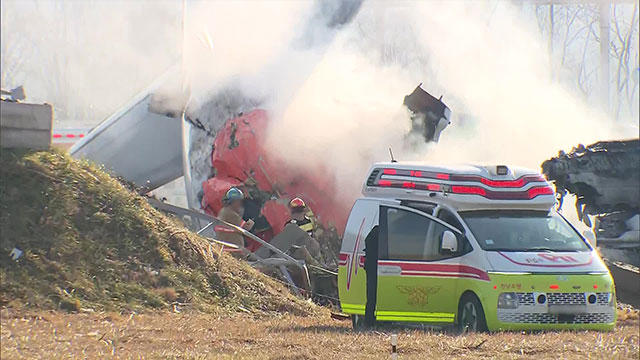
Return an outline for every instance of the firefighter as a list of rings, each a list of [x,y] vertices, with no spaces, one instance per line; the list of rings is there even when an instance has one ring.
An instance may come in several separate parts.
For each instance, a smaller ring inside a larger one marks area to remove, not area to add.
[[[242,217],[244,211],[243,206],[244,195],[242,191],[235,187],[231,187],[226,193],[222,200],[223,204],[223,207],[218,215],[219,219],[243,228],[248,231],[252,229],[254,225],[253,218],[245,222]],[[241,247],[244,247],[244,236],[232,229],[222,226],[216,226],[215,229],[217,236],[219,240],[235,244]],[[242,249],[237,249],[236,253],[242,253]]]
[[[314,234],[314,223],[306,214],[307,209],[305,202],[301,198],[297,197],[290,201],[289,207],[291,218],[286,224],[294,224],[299,226],[303,230],[309,234],[312,238]]]
[[[319,255],[320,247],[318,242],[314,238],[315,222],[306,215],[307,209],[305,202],[301,198],[297,197],[289,202],[289,207],[291,218],[285,225],[293,224],[299,227],[309,235],[311,239],[304,245],[307,251],[296,251],[298,257],[303,259],[307,257],[309,254],[314,257]]]
[[[379,229],[378,225],[375,225],[365,239],[365,261],[364,266],[366,274],[366,298],[365,309],[364,326],[369,327],[375,326],[375,311],[377,299],[377,277],[379,253],[378,249]]]
[[[285,224],[285,227],[294,225],[298,227],[309,235],[303,244],[292,245],[288,252],[293,258],[300,260],[304,260],[306,264],[311,265],[320,266],[320,263],[314,257],[320,256],[320,245],[314,238],[315,223],[311,218],[307,216],[307,208],[305,203],[301,198],[297,197],[289,201],[289,207],[291,219]],[[307,277],[305,273],[301,272],[296,269],[291,268],[292,274],[294,278],[294,282],[299,286],[305,289],[307,294],[310,295],[314,292],[313,289],[313,275],[309,274],[311,278]]]

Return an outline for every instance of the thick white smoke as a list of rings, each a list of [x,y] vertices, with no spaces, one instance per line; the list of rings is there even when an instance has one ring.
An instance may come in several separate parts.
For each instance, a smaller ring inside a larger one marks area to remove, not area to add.
[[[10,89],[22,85],[26,89],[27,101],[39,103],[45,102],[53,105],[55,110],[55,124],[70,127],[89,127],[95,125],[131,100],[133,96],[148,86],[164,72],[179,61],[181,55],[180,2],[172,0],[111,0],[74,0],[4,0],[0,3],[2,88]]]
[[[637,136],[637,119],[630,120],[636,127],[627,129],[610,121],[595,104],[585,103],[582,97],[551,78],[547,50],[531,13],[503,1],[480,2],[464,1],[366,1],[353,20],[341,26],[330,27],[320,15],[340,8],[341,1],[330,2],[318,11],[317,3],[301,1],[187,1],[184,16],[183,67],[192,95],[190,106],[194,115],[202,115],[210,99],[232,88],[228,94],[242,94],[242,98],[218,114],[210,111],[205,120],[213,129],[237,110],[246,111],[257,106],[269,109],[273,118],[268,140],[272,151],[296,166],[322,166],[334,170],[344,195],[355,198],[370,162],[389,160],[387,147],[392,146],[398,159],[443,162],[475,162],[517,164],[534,168],[561,148],[567,150],[578,143]],[[11,46],[40,49],[42,54],[26,54],[33,64],[44,65],[49,53],[66,55],[53,57],[53,66],[65,68],[56,73],[61,101],[96,104],[102,117],[108,108],[113,110],[167,67],[180,59],[179,50],[182,36],[180,3],[174,1],[118,2],[97,1],[53,3],[33,0],[3,2],[3,87],[27,84],[27,93],[38,94],[38,101],[50,101],[55,94],[41,92],[50,70],[33,75],[35,66],[27,67],[9,84],[5,84],[4,75],[9,73],[5,63],[11,53],[9,30],[22,34]],[[406,136],[411,124],[401,104],[404,97],[421,81],[425,90],[443,99],[453,112],[452,124],[443,132],[438,145],[422,145]],[[202,151],[191,162],[205,168],[212,140],[200,135]],[[193,184],[198,187],[205,172]]]
[[[358,193],[366,170],[373,160],[389,160],[388,146],[400,150],[411,127],[407,112],[401,105],[403,97],[417,85],[415,80],[406,74],[397,66],[382,66],[367,58],[345,49],[332,48],[286,107],[274,111],[275,116],[268,139],[270,148],[297,167],[307,167],[311,170],[321,166],[335,173],[343,195],[351,197]]]
[[[587,104],[579,96],[552,79],[548,52],[532,25],[526,22],[526,18],[505,2],[495,4],[448,2],[444,4],[428,6],[414,12],[414,20],[422,22],[417,35],[429,55],[434,82],[446,94],[454,97],[460,109],[470,114],[475,130],[473,136],[460,141],[456,136],[459,131],[454,125],[442,139],[441,144],[425,155],[429,158],[442,158],[458,161],[475,161],[516,164],[537,168],[544,159],[554,154],[556,150],[569,148],[580,143],[590,143],[597,140],[638,135],[631,132],[626,134],[619,129],[599,110],[599,104]]]
[[[184,43],[184,69],[187,81],[191,89],[193,106],[198,107],[218,94],[220,90],[232,86],[244,89],[247,97],[262,97],[261,91],[264,87],[258,78],[268,64],[272,63],[288,46],[310,10],[310,2],[275,0],[273,1],[188,1],[185,8]]]
[[[320,26],[314,28],[313,38],[327,41],[305,43],[314,8],[285,2],[272,4],[267,9],[215,2],[199,4],[191,23],[191,39],[201,52],[188,52],[187,62],[195,98],[205,100],[223,88],[231,86],[270,111],[273,118],[268,141],[271,150],[296,167],[323,167],[334,171],[342,193],[348,200],[357,196],[366,170],[373,161],[389,160],[388,146],[392,146],[398,159],[462,163],[480,162],[519,165],[535,168],[560,149],[568,149],[577,144],[636,135],[633,128],[626,132],[617,127],[593,104],[586,104],[582,98],[551,78],[549,56],[532,17],[506,2],[370,2],[365,3],[354,20],[337,31]],[[444,131],[439,144],[423,144],[408,136],[410,120],[401,100],[419,83],[435,96],[442,95],[454,114],[452,124]],[[256,104],[240,104],[246,112]]]
[[[559,149],[568,149],[576,144],[636,135],[634,130],[627,133],[616,128],[605,115],[551,78],[546,47],[522,13],[507,3],[433,2],[387,3],[369,2],[326,52],[317,66],[289,104],[272,109],[277,114],[270,136],[271,148],[297,166],[321,164],[335,171],[342,189],[352,196],[362,184],[364,173],[372,161],[385,161],[390,158],[386,147],[393,146],[399,159],[462,163],[476,162],[521,165],[536,169]],[[453,124],[444,131],[439,144],[417,146],[406,136],[411,123],[401,106],[402,100],[419,82],[436,96],[441,95],[454,112]],[[370,39],[362,39],[362,27],[368,27]]]

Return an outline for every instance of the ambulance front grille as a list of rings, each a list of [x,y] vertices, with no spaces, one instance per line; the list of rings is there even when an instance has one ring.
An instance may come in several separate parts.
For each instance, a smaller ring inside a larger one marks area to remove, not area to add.
[[[610,323],[614,321],[614,313],[597,313],[579,314],[571,316],[560,316],[556,314],[542,313],[498,313],[498,320],[502,322],[509,323],[543,324],[561,324],[565,323],[570,324],[587,324]]]
[[[527,306],[531,306],[535,305],[535,301],[534,298],[533,293],[516,293],[518,297],[519,303],[521,305]]]
[[[609,304],[611,294],[609,293],[598,293],[597,295],[596,293],[597,299],[597,304],[600,305],[605,305]]]
[[[586,299],[584,293],[547,293],[548,303],[550,305],[586,305]]]
[[[586,314],[580,314],[575,316],[574,321],[576,323],[588,324],[589,323],[612,323],[614,320],[614,313],[590,313]]]
[[[587,305],[586,297],[586,293],[545,293],[549,305]],[[536,305],[536,300],[533,293],[515,293],[517,294],[520,306],[531,306]],[[596,305],[609,305],[611,293],[596,293],[597,300]]]

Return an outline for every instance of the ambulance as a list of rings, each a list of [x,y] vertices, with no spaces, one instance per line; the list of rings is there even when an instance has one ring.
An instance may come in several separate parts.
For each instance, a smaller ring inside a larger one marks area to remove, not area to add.
[[[614,284],[608,269],[592,245],[564,218],[554,210],[555,192],[541,174],[527,169],[504,166],[434,166],[425,164],[392,162],[373,164],[363,187],[363,196],[353,205],[345,230],[339,258],[339,296],[343,312],[351,315],[354,327],[361,327],[366,314],[377,322],[410,322],[437,326],[454,325],[465,331],[572,329],[613,330],[616,320],[616,302]]]

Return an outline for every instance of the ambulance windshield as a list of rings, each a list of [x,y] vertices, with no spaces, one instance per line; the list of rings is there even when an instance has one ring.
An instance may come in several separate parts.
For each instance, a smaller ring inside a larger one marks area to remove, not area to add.
[[[552,211],[473,211],[460,213],[483,250],[492,251],[524,252],[531,251],[542,252],[546,251],[555,252],[567,252],[590,251],[589,247],[564,218]]]

